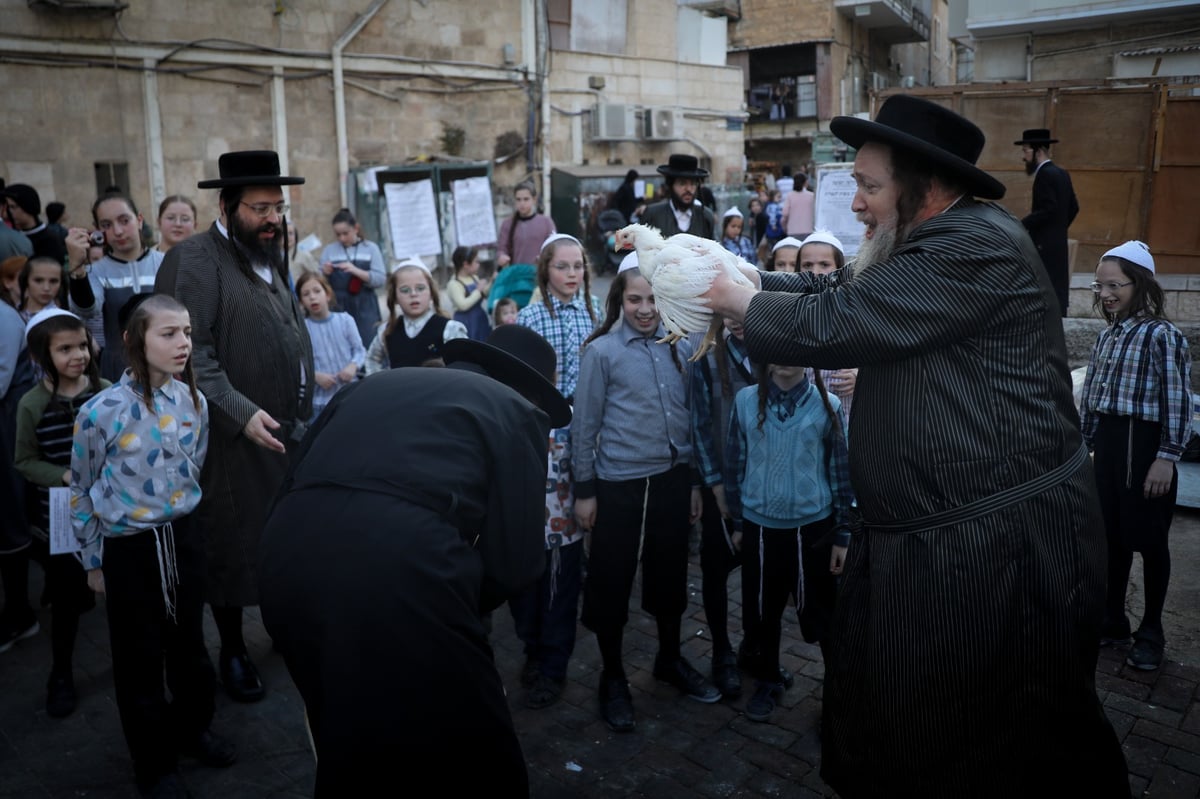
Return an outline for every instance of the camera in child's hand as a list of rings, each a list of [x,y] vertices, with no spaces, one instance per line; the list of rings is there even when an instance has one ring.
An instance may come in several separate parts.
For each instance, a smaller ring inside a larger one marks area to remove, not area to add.
[[[103,246],[105,243],[105,235],[103,231],[99,230],[94,230],[90,232],[89,236],[91,244],[97,246]]]

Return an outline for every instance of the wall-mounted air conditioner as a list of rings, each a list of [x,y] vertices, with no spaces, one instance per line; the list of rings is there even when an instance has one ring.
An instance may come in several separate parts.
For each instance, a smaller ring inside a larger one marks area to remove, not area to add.
[[[637,122],[634,108],[630,105],[607,103],[599,103],[592,107],[591,116],[591,140],[626,140],[638,138]]]
[[[679,135],[677,129],[678,110],[671,108],[651,107],[646,109],[643,114],[643,138],[651,140],[672,140],[677,139]]]

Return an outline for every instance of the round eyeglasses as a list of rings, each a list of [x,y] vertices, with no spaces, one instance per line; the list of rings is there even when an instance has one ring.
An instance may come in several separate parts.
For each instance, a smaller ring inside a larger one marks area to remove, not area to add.
[[[1090,285],[1091,290],[1095,293],[1100,293],[1103,289],[1115,293],[1121,288],[1133,285],[1133,281],[1121,283],[1111,282],[1092,282]]]

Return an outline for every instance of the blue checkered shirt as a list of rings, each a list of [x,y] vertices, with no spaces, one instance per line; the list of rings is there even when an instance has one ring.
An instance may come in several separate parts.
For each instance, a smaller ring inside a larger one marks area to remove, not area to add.
[[[594,319],[589,314],[583,299],[578,295],[566,304],[552,294],[549,298],[552,310],[542,301],[531,303],[519,312],[518,323],[534,330],[549,342],[557,354],[558,390],[566,397],[573,397],[579,380],[580,358],[583,343],[605,316],[596,297],[591,297]]]
[[[1162,424],[1162,436],[1156,457],[1178,462],[1191,432],[1192,404],[1190,393],[1190,356],[1188,342],[1181,332],[1169,321],[1142,315],[1121,320],[1102,331],[1096,342],[1083,385],[1081,408],[1082,431],[1087,445],[1092,447],[1100,415],[1124,416]]]

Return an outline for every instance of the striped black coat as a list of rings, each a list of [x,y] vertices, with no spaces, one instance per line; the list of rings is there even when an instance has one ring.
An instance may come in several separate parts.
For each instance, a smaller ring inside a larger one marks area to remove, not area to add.
[[[259,541],[268,510],[288,468],[288,457],[258,446],[241,434],[246,423],[261,408],[284,426],[276,433],[292,451],[298,447],[288,437],[297,420],[306,420],[311,414],[311,397],[301,398],[301,371],[310,378],[314,373],[312,347],[297,301],[281,275],[273,272],[270,286],[254,273],[241,254],[215,226],[175,246],[168,253],[157,275],[155,291],[175,295],[189,310],[192,325],[193,361],[198,386],[208,399],[212,424],[209,450],[202,477],[203,499],[197,511],[208,539],[208,600],[217,606],[258,605],[257,565]]]
[[[1057,795],[1128,796],[1124,759],[1093,688],[1107,553],[1092,473],[1088,464],[1067,481],[1034,498],[962,525],[906,534],[865,531],[854,537],[838,604],[824,696],[827,718],[822,775],[843,796],[1001,797],[1042,795],[1057,779],[1070,788]],[[917,227],[893,256],[831,291],[809,274],[766,274],[745,318],[745,338],[755,361],[823,367],[860,367],[850,427],[851,477],[863,518],[876,524],[907,520],[961,506],[1031,479],[1065,462],[1081,445],[1057,301],[1021,223],[1001,208],[965,199]]]

